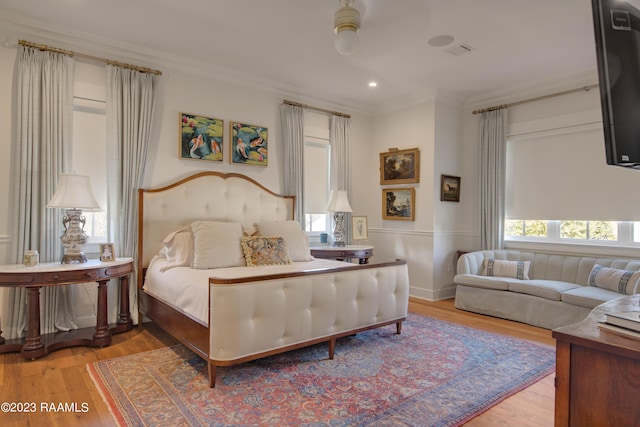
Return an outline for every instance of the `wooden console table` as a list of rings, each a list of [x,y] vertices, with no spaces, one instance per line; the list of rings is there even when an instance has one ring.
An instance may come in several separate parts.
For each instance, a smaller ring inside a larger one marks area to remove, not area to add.
[[[0,287],[19,287],[26,288],[28,292],[28,314],[27,337],[5,341],[0,332],[0,353],[20,351],[25,358],[33,360],[55,350],[73,346],[95,346],[100,347],[109,345],[113,334],[127,331],[132,329],[133,324],[129,310],[129,275],[133,269],[133,258],[119,258],[114,262],[102,262],[95,260],[77,264],[45,263],[30,267],[19,264],[0,266]],[[41,335],[40,326],[40,288],[50,286],[77,284],[87,282],[98,282],[97,321],[96,328],[84,328],[67,332],[60,332]],[[109,279],[120,278],[120,302],[118,323],[110,328],[108,323],[107,302],[107,287]]]
[[[557,341],[556,358],[555,426],[637,426],[640,419],[640,406],[637,399],[640,394],[640,339],[627,338],[600,329],[598,323],[605,320],[605,314],[614,311],[625,311],[640,310],[640,295],[619,298],[596,307],[585,320],[576,324],[555,329],[551,334]]]
[[[318,258],[339,260],[341,261],[345,260],[358,259],[360,264],[368,264],[368,260],[373,256],[373,246],[357,245],[348,245],[340,247],[326,246],[321,246],[311,247],[310,250],[312,256]]]

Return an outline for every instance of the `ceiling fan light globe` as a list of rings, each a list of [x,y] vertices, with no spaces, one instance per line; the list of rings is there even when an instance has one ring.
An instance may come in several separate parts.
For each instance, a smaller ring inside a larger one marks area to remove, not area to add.
[[[342,55],[350,55],[354,53],[357,47],[358,37],[356,32],[352,30],[344,30],[337,33],[335,40],[335,47],[338,52]]]

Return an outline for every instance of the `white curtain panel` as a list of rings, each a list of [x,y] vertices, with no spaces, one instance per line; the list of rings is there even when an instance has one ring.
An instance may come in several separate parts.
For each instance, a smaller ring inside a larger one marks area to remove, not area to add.
[[[107,65],[107,146],[108,184],[107,188],[109,203],[107,214],[110,240],[114,243],[117,257],[131,257],[135,259],[137,252],[138,229],[137,224],[137,190],[142,187],[147,154],[152,130],[156,93],[156,76],[120,67]],[[117,321],[118,297],[115,286],[109,286],[109,322]],[[129,297],[131,313],[137,312],[137,295],[136,272],[130,275]]]
[[[500,109],[481,113],[479,121],[480,169],[480,229],[481,249],[486,250],[497,250],[503,248],[504,232],[503,228],[505,212],[505,190],[507,115],[507,109]]]
[[[304,204],[304,176],[303,172],[304,160],[304,109],[299,106],[281,104],[281,123],[284,146],[284,195],[292,195],[296,197],[296,204],[294,209],[295,219],[299,221],[303,228],[305,227]]]
[[[346,190],[350,203],[351,201],[351,186],[350,167],[351,163],[350,154],[350,119],[344,116],[332,115],[330,127],[331,157],[331,190]],[[344,214],[345,241],[348,245],[351,241],[351,213]]]
[[[73,58],[61,54],[20,46],[15,64],[11,178],[11,218],[13,234],[11,239],[10,262],[22,264],[24,252],[31,249],[40,251],[40,262],[52,262],[61,260],[63,250],[59,238],[62,231],[62,209],[45,208],[55,191],[59,173],[69,173],[72,133],[73,95]],[[71,286],[41,288],[41,332],[46,333],[77,328],[74,311],[71,301]],[[2,328],[5,337],[11,339],[26,335],[27,298],[26,289],[5,288],[4,305],[2,309]]]

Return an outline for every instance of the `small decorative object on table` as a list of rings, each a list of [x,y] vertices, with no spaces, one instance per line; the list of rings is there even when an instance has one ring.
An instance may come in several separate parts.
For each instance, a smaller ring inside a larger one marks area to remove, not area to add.
[[[367,216],[352,216],[352,236],[353,240],[368,240],[368,235]]]
[[[112,243],[107,243],[103,244],[100,244],[100,260],[103,262],[107,262],[114,261],[116,257],[115,256],[114,244]]]

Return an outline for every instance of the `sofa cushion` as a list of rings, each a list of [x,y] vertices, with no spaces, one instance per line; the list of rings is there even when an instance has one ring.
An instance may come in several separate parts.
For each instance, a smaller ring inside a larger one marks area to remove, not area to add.
[[[509,288],[509,278],[501,277],[493,277],[481,276],[470,274],[459,274],[454,277],[454,283],[469,286],[488,289],[501,290],[507,291]]]
[[[528,274],[530,265],[530,261],[511,261],[507,260],[485,259],[483,263],[483,268],[482,275],[487,276],[508,277],[523,280],[528,280],[529,278]]]
[[[589,286],[579,286],[579,287],[565,291],[562,295],[562,301],[571,304],[589,308],[593,308],[605,302],[621,297],[621,294],[606,289]]]
[[[565,282],[549,280],[532,280],[520,281],[512,280],[509,284],[509,290],[516,292],[527,294],[555,301],[561,301],[562,293],[568,290],[580,287],[579,285]]]
[[[640,271],[630,271],[619,269],[605,267],[596,263],[590,273],[588,281],[589,285],[623,294],[629,295],[633,293],[637,283],[640,278]]]

